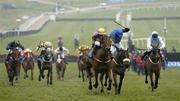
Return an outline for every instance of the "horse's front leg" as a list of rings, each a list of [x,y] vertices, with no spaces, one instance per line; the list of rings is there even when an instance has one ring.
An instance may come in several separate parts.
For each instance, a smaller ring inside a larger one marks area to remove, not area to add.
[[[33,67],[31,70],[31,80],[33,80]]]
[[[108,72],[108,79],[109,77],[108,85],[109,83],[107,90],[110,91],[111,89],[112,77],[112,70],[111,68]]]
[[[153,77],[153,73],[152,72],[150,73],[149,74],[151,82],[151,86],[153,92],[154,90],[154,86]]]
[[[105,81],[104,86],[107,86],[108,74],[106,73],[105,77]]]
[[[95,72],[95,84],[93,85],[95,89],[96,88],[98,87],[98,74],[99,73]]]
[[[117,78],[117,74],[113,73],[113,77],[115,90],[115,95],[118,95],[118,91]]]
[[[104,86],[103,81],[104,73],[101,73],[100,77],[101,87],[101,93],[104,93]]]
[[[84,83],[85,80],[85,76],[84,78],[85,74],[85,73],[83,69],[82,68],[81,74],[82,72],[82,80]]]
[[[124,77],[125,74],[123,73],[120,75],[120,79],[118,89],[118,94],[120,94],[123,81]]]
[[[48,69],[47,78],[47,85],[49,85],[50,72],[50,69]]]
[[[52,71],[52,66],[50,69],[50,85],[54,84],[52,82],[53,77],[52,79],[52,76],[53,72]]]
[[[159,72],[155,72],[155,84],[154,89],[157,89],[158,85],[158,83],[160,72],[158,71]]]
[[[147,78],[148,76],[148,72],[146,67],[144,67],[145,73],[145,81],[146,85],[148,82]]]

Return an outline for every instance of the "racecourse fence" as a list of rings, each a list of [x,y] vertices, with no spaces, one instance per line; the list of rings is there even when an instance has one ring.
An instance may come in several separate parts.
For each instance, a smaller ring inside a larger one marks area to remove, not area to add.
[[[20,36],[34,34],[40,31],[41,31],[41,30],[49,21],[48,19],[47,22],[46,20],[44,24],[42,24],[42,26],[38,29],[24,31],[12,30],[0,33],[0,40],[2,40],[6,38],[16,36]],[[116,18],[57,18],[56,21],[62,21],[60,22],[64,21],[68,21],[66,22],[71,21],[69,22],[74,21],[112,21]],[[138,17],[136,18],[132,18],[133,22],[134,21],[148,20],[146,21],[150,20],[148,21],[155,20],[164,20],[164,17]],[[166,19],[171,20],[175,20],[180,19],[180,16],[176,16],[178,17],[166,17]]]
[[[68,55],[70,56],[66,56],[66,60],[69,62],[77,62],[78,56],[74,55]],[[6,54],[1,54],[0,57],[0,63],[4,62],[4,60],[6,56]],[[36,57],[35,56],[35,58],[36,58]]]

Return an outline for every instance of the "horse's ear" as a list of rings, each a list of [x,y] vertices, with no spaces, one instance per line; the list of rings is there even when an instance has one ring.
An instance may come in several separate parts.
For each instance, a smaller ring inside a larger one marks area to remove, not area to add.
[[[125,49],[128,51],[129,51],[129,48]]]

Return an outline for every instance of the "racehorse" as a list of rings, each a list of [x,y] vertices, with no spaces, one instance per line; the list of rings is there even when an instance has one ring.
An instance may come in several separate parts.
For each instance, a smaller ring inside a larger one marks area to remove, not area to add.
[[[9,81],[13,87],[14,83],[13,82],[14,80],[15,75],[16,77],[15,81],[16,80],[17,82],[18,78],[19,74],[20,76],[20,70],[21,64],[19,58],[20,60],[20,56],[21,54],[19,50],[15,48],[13,48],[12,51],[11,55],[10,53],[9,61],[7,62],[5,62],[6,69],[8,74],[9,80]]]
[[[155,47],[153,47],[153,49],[150,54],[145,61],[145,65],[144,63],[145,67],[144,66],[145,70],[145,74],[146,76],[145,81],[146,85],[148,82],[147,78],[149,74],[150,77],[151,83],[151,88],[153,92],[155,88],[156,90],[158,86],[158,81],[160,74],[161,67],[162,61],[162,59],[159,52],[159,51],[160,50]],[[153,77],[153,72],[155,75],[155,82],[154,84]]]
[[[33,75],[34,63],[34,59],[33,61],[34,56],[33,52],[29,49],[26,49],[23,56],[24,56],[24,59],[22,65],[23,68],[25,73],[24,78],[25,80],[28,76],[27,74],[28,70],[31,70],[31,80],[33,80]]]
[[[85,79],[85,74],[87,74],[86,71],[87,73],[87,68],[88,54],[88,50],[84,51],[83,51],[81,56],[79,56],[79,59],[77,64],[78,64],[79,75],[79,79],[81,76],[82,74],[82,80],[84,83]]]
[[[45,48],[43,57],[42,58],[41,64],[39,68],[39,73],[40,71],[39,77],[39,81],[41,81],[41,76],[44,80],[45,75],[44,77],[44,70],[48,70],[47,77],[47,85],[50,85],[48,84],[52,85],[52,69],[53,65],[52,67],[53,61],[53,57],[54,59],[53,54],[50,48]]]
[[[110,51],[111,42],[110,38],[105,36],[101,36],[100,38],[100,42],[101,44],[100,49],[98,49],[96,53],[93,57],[93,59],[89,60],[92,62],[89,62],[93,65],[92,66],[95,76],[95,84],[93,85],[95,89],[96,88],[98,87],[98,74],[101,73],[100,79],[101,85],[101,93],[105,92],[104,91],[103,79],[104,75],[104,74],[108,74],[109,80],[108,86],[107,89],[109,91],[111,90],[112,76],[112,69],[110,65],[111,63],[111,58],[110,53],[109,49]],[[92,76],[88,76],[89,80],[89,89],[92,90],[92,79],[91,81]]]
[[[62,59],[61,53],[56,53],[57,57],[56,62],[56,69],[58,77],[58,79],[63,81],[64,79],[64,74],[66,69],[66,65],[63,58]]]
[[[117,95],[121,94],[120,93],[123,81],[125,74],[126,69],[128,69],[130,65],[130,58],[128,52],[128,50],[125,50],[116,48],[117,51],[115,53],[115,57],[113,59],[113,63],[112,61],[111,65],[113,69],[112,68],[113,73],[113,77],[115,90],[115,94]],[[117,75],[121,76],[119,78],[119,86],[117,83]],[[105,87],[107,84],[107,80],[108,76],[106,74]]]

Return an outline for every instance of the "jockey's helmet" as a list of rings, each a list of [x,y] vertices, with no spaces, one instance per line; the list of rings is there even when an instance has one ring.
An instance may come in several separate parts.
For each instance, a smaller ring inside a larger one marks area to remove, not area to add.
[[[104,28],[100,28],[96,31],[101,35],[105,35],[106,33],[105,29]]]
[[[157,34],[158,36],[158,32],[156,31],[154,31],[150,34],[152,35]]]
[[[60,36],[59,34],[58,39],[61,40],[62,38],[61,34]]]
[[[157,31],[153,31],[151,34],[153,38],[157,38],[158,36],[158,32]]]

